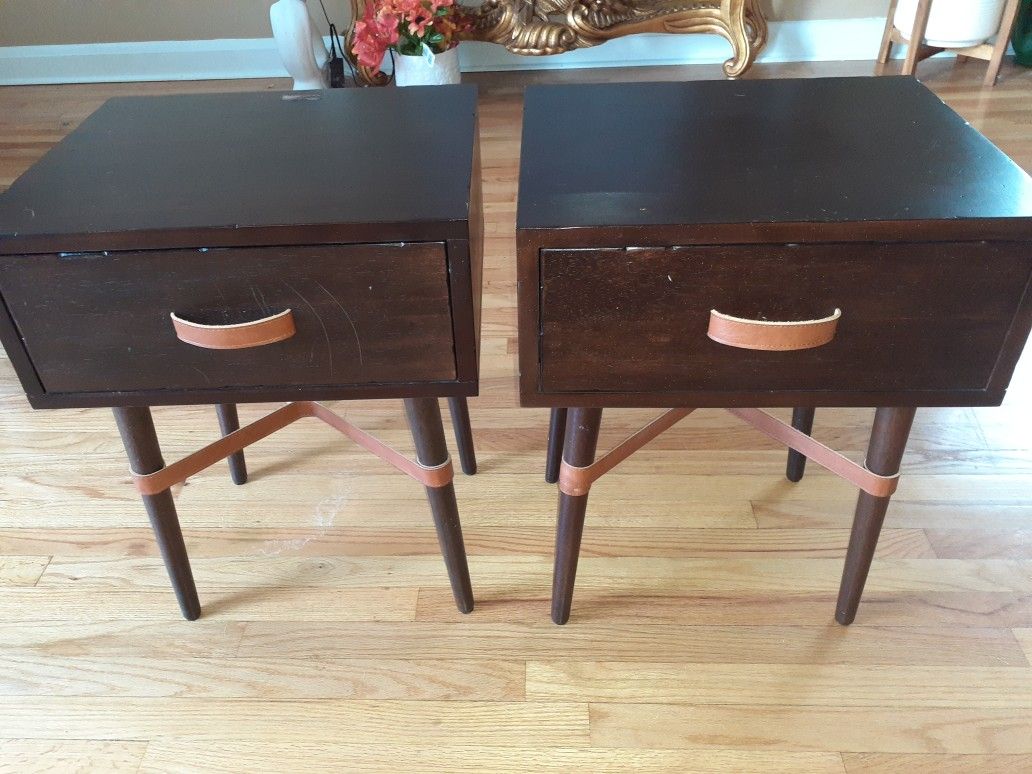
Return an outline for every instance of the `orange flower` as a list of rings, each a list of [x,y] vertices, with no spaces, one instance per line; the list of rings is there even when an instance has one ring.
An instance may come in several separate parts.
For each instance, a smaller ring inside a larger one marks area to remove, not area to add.
[[[353,51],[359,63],[363,66],[378,70],[388,48],[397,43],[399,37],[397,17],[387,13],[374,13],[374,3],[367,3],[362,20],[356,21],[353,47]]]
[[[372,0],[365,5],[363,18],[356,23],[354,41],[352,50],[359,62],[364,66],[378,69],[387,48],[394,48],[404,54],[418,54],[424,45],[438,53],[448,50],[456,44],[455,37],[471,27],[470,16],[453,0]]]

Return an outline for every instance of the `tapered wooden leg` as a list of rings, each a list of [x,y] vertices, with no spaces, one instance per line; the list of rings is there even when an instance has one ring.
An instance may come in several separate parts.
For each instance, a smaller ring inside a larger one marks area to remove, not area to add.
[[[557,624],[564,624],[569,620],[588,495],[571,496],[560,491],[559,495],[552,594],[552,620]],[[602,412],[602,408],[576,408],[571,410],[566,430],[563,457],[568,464],[579,467],[590,465],[594,460]]]
[[[546,483],[556,483],[558,480],[560,465],[562,459],[567,417],[567,408],[551,408],[547,449],[545,479]]]
[[[171,492],[166,490],[157,494],[142,496],[158,546],[184,617],[189,620],[196,620],[200,615],[201,610],[184,541]],[[148,474],[162,469],[164,465],[149,407],[120,407],[112,409],[132,470],[138,474]]]
[[[1004,10],[999,31],[989,62],[984,82],[984,86],[991,87],[995,85],[1002,64],[1002,60],[1006,52],[1012,31],[1020,6],[1020,0],[1009,0]]]
[[[894,21],[895,11],[898,4],[898,0],[891,0],[889,6],[887,18],[877,60],[878,62],[883,64],[887,62],[891,54],[892,46],[892,35],[894,27]]]
[[[477,466],[467,401],[466,397],[449,397],[448,401],[451,418],[462,470],[467,475],[474,475],[477,471]]]
[[[240,429],[239,420],[236,404],[216,404],[216,409],[221,431],[223,436]],[[232,479],[235,484],[241,485],[247,482],[247,473],[244,452],[240,450],[227,458]]]
[[[812,407],[798,407],[793,410],[792,427],[810,436],[816,410]],[[802,454],[793,449],[789,449],[786,472],[786,477],[793,482],[797,482],[801,480],[804,474],[806,461],[806,457]]]
[[[474,602],[453,483],[449,483],[443,487],[425,487],[426,493],[431,509],[440,547],[448,573],[455,601],[460,612],[468,613],[473,610]],[[439,404],[437,398],[413,398],[405,400],[406,411],[419,463],[428,466],[435,466],[445,462],[448,456]]]
[[[932,0],[918,0],[918,4],[913,27],[911,31],[903,67],[902,74],[911,75],[915,74],[917,62],[921,59],[922,49],[924,45],[924,38],[931,7]]]
[[[836,621],[847,626],[854,620],[889,503],[890,497],[877,497],[862,491],[858,499],[836,609]],[[873,473],[886,476],[898,473],[915,412],[914,407],[899,408],[879,408],[876,413],[868,450],[866,465]]]

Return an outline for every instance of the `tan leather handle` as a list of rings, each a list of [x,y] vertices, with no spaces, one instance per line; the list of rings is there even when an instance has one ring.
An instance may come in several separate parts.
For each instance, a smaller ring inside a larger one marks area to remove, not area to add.
[[[784,322],[746,319],[730,316],[713,309],[710,314],[708,337],[719,343],[738,348],[773,351],[783,351],[813,348],[826,344],[834,338],[839,320],[842,314],[840,309],[836,309],[832,315],[821,319]]]
[[[237,349],[261,346],[285,340],[294,335],[296,331],[291,308],[266,318],[244,323],[225,325],[206,325],[186,320],[173,313],[170,314],[176,335],[183,342],[199,347],[210,349]]]

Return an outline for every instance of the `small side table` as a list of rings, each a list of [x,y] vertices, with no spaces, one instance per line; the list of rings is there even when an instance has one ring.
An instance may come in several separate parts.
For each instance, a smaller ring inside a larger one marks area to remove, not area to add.
[[[884,64],[888,62],[893,44],[902,44],[908,47],[902,70],[903,75],[915,75],[917,62],[948,49],[926,45],[924,40],[933,0],[919,0],[913,27],[908,38],[904,37],[894,25],[894,16],[899,0],[891,0],[877,62]],[[990,87],[995,85],[1009,42],[1010,34],[1020,7],[1021,0],[1007,0],[996,39],[993,43],[986,42],[965,48],[951,49],[956,55],[984,60],[988,62],[984,85]]]
[[[721,408],[792,449],[787,477],[800,480],[805,457],[860,488],[835,616],[844,625],[854,620],[917,406],[998,406],[1032,327],[1032,179],[913,77],[531,87],[526,90],[517,225],[520,404],[553,409],[546,477],[560,481],[551,617],[562,625],[569,617],[590,486],[618,463],[699,407]],[[869,406],[876,410],[866,461],[849,460],[810,436],[814,407]],[[596,460],[596,445],[604,408],[653,407],[668,411]],[[791,425],[756,407],[794,407]]]
[[[34,409],[112,406],[130,463],[183,613],[191,621],[200,615],[200,606],[170,487],[228,457],[234,482],[247,480],[242,449],[299,419],[318,418],[425,487],[458,609],[469,613],[473,599],[438,399],[448,397],[466,472],[476,470],[465,398],[477,394],[482,251],[482,226],[475,88],[458,86],[427,89],[215,94],[110,100],[20,178],[0,199],[0,337]],[[216,404],[223,438],[178,461],[165,464],[149,411],[151,405]],[[368,398],[403,398],[416,449],[416,461],[401,455],[315,401]],[[241,429],[235,404],[286,400],[288,404]],[[409,156],[420,159],[416,175]]]

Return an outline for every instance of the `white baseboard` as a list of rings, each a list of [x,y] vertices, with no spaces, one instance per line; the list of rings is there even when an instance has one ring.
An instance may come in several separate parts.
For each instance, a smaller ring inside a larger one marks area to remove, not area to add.
[[[531,69],[565,69],[601,67],[722,63],[732,55],[730,45],[717,35],[678,35],[648,34],[615,39],[599,46],[547,57],[520,57],[494,44],[468,43],[459,48],[462,71],[481,71]],[[858,18],[841,20],[819,20],[771,23],[768,42],[756,61],[763,62],[841,61],[872,60],[876,58],[885,22],[883,18]]]
[[[0,47],[0,85],[223,79],[241,78],[284,77],[288,74],[281,64],[273,38],[187,41],[165,41],[10,47]]]
[[[272,38],[188,41],[167,41],[12,47],[0,47],[0,85],[257,78],[286,76]],[[546,57],[521,57],[493,44],[466,43],[459,49],[462,71],[519,70],[708,63],[721,63],[730,56],[730,45],[716,35],[638,35],[614,40],[597,47]],[[878,17],[857,19],[778,22],[770,24],[770,39],[758,62],[857,60],[875,59],[884,21]]]

